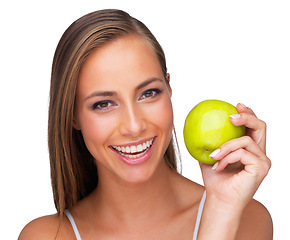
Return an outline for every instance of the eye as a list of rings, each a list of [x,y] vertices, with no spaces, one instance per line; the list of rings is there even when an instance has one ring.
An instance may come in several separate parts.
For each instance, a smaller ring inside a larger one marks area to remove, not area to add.
[[[114,103],[110,101],[100,101],[95,103],[94,103],[92,107],[90,108],[93,110],[106,110],[110,108],[112,106],[114,106]]]
[[[141,95],[140,100],[145,99],[152,98],[160,94],[162,91],[158,89],[150,89],[148,90],[147,90]]]

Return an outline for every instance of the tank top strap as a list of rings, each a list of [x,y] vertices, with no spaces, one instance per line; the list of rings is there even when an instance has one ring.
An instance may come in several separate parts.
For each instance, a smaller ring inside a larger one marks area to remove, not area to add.
[[[206,197],[206,191],[204,191],[202,198],[199,205],[196,221],[195,227],[194,229],[193,240],[196,240],[197,238],[199,227],[201,219],[202,214],[205,201]]]
[[[81,240],[81,237],[78,230],[75,222],[73,218],[73,217],[69,211],[70,210],[65,209],[64,213],[65,213],[69,220],[71,224],[75,234],[77,240]]]
[[[193,240],[196,240],[198,232],[201,219],[202,214],[205,201],[206,197],[206,191],[204,191],[202,198],[199,205],[196,221],[193,237]],[[64,212],[68,218],[71,224],[75,234],[77,240],[81,240],[81,237],[78,230],[75,222],[73,218],[73,217],[69,211],[69,210],[66,209]]]

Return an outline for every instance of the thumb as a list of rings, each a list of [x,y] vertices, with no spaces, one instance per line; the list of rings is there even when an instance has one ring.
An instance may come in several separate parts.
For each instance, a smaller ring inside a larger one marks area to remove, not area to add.
[[[201,162],[199,162],[199,165],[201,169],[202,174],[203,182],[206,183],[206,179],[211,175],[213,170],[212,169],[213,165],[206,164]]]

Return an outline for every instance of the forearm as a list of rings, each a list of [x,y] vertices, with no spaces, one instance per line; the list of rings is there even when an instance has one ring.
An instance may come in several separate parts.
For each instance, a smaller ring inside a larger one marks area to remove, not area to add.
[[[218,240],[232,240],[236,239],[237,232],[240,225],[243,208],[240,206],[236,207],[232,205],[232,206],[218,202],[216,199],[207,198],[204,208],[201,221],[198,237],[197,240],[209,240],[213,239]]]

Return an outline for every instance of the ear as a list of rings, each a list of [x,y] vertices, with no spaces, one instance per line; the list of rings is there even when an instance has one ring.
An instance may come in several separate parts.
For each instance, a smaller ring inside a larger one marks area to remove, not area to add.
[[[170,75],[171,74],[167,73],[166,78],[169,84],[170,80]]]
[[[171,99],[172,95],[172,90],[170,84],[170,75],[171,74],[167,73],[166,78],[168,82],[168,91]]]
[[[73,128],[75,128],[77,130],[81,130],[81,129],[76,118],[75,117],[74,115],[73,120]]]

